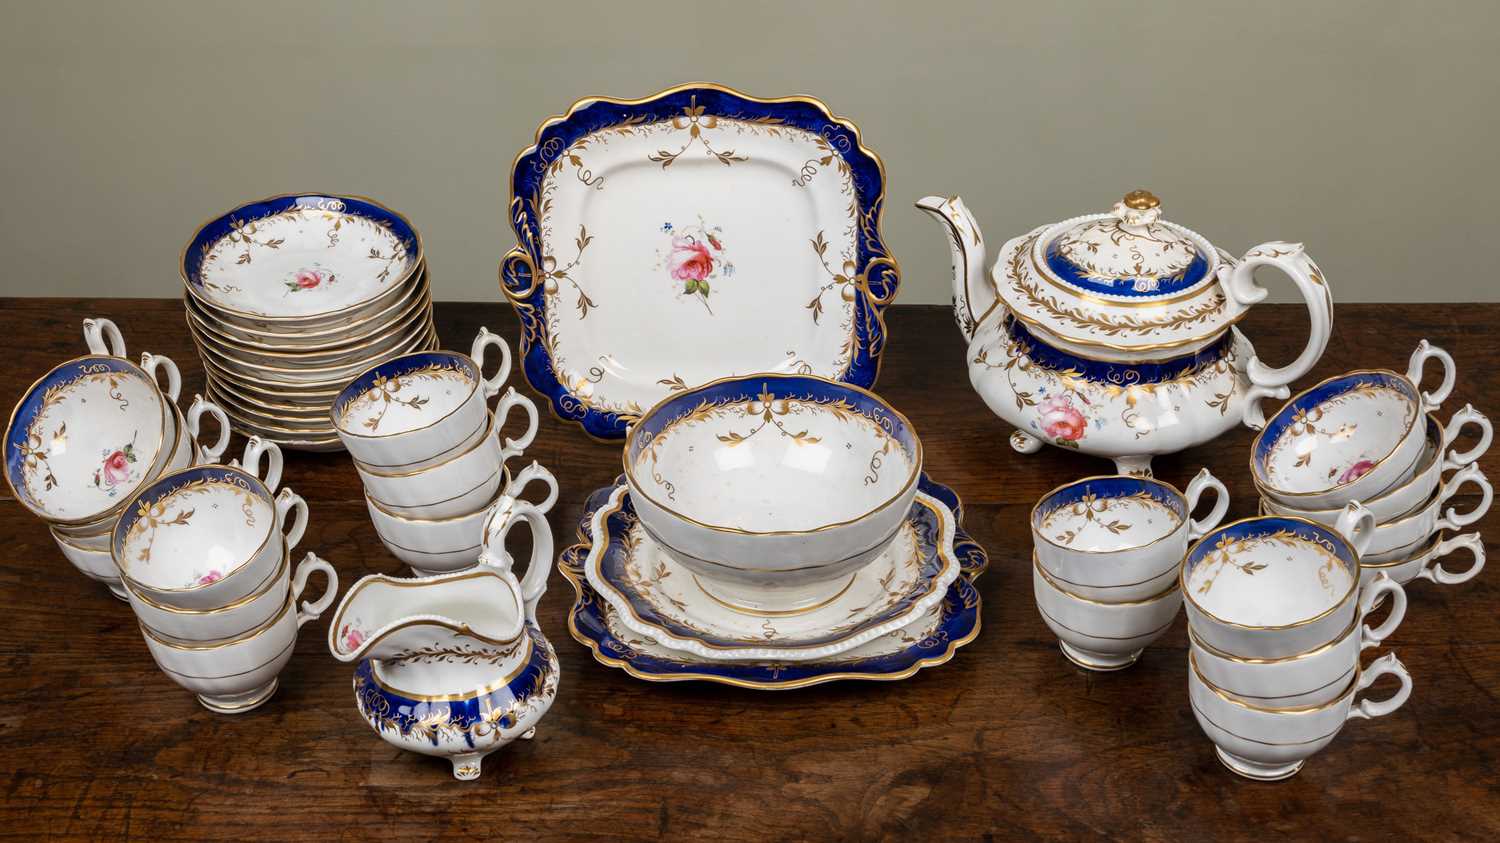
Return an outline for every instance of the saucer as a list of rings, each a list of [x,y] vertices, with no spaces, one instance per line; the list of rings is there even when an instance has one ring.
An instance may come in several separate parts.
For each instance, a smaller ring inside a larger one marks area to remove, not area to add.
[[[606,486],[590,496],[580,528],[582,542],[565,549],[558,564],[564,576],[573,584],[576,596],[569,618],[569,629],[574,638],[590,648],[599,663],[621,669],[638,679],[661,682],[699,680],[766,690],[798,688],[843,679],[900,680],[924,668],[950,661],[957,649],[972,640],[980,630],[980,596],[972,583],[989,564],[984,550],[962,529],[962,505],[953,490],[929,480],[924,473],[918,489],[954,513],[953,555],[961,569],[940,600],[906,624],[842,653],[803,661],[770,660],[715,661],[665,646],[653,636],[640,634],[623,624],[620,613],[593,588],[583,570],[591,548],[590,530],[597,512],[607,506],[617,486]]]

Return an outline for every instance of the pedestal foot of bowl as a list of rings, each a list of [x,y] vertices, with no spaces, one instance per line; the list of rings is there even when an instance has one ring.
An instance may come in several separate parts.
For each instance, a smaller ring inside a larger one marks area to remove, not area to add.
[[[278,687],[279,678],[260,688],[242,694],[215,696],[197,694],[198,701],[206,708],[217,713],[226,714],[241,714],[258,708],[274,695]]]
[[[1059,641],[1060,648],[1065,657],[1077,666],[1094,671],[1104,672],[1120,670],[1133,665],[1139,658],[1143,650],[1138,650],[1124,655],[1101,653],[1079,649],[1065,642]]]
[[[1291,764],[1279,765],[1266,765],[1244,759],[1226,752],[1222,748],[1215,747],[1216,756],[1226,768],[1240,776],[1257,781],[1279,781],[1289,778],[1299,772],[1305,762],[1301,760]]]

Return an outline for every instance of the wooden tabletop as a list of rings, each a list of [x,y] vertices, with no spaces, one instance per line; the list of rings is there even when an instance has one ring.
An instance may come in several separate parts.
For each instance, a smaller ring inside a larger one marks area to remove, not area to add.
[[[455,782],[446,762],[396,750],[375,736],[355,712],[350,668],[326,653],[324,619],[305,628],[274,700],[243,717],[212,714],[155,668],[128,607],[68,566],[39,520],[10,498],[0,508],[0,655],[7,676],[0,688],[0,836],[141,837],[164,840],[467,838],[538,839],[713,838],[720,840],[979,837],[1203,839],[1500,838],[1500,574],[1489,570],[1463,586],[1412,585],[1406,621],[1388,643],[1410,669],[1416,687],[1406,707],[1380,720],[1354,722],[1295,778],[1274,785],[1244,781],[1223,770],[1188,708],[1183,618],[1133,668],[1114,674],[1083,673],[1063,658],[1031,599],[1027,513],[1041,493],[1071,478],[1110,470],[1105,462],[1051,448],[1023,457],[1006,445],[1009,427],[990,413],[969,386],[959,335],[946,308],[896,306],[889,314],[890,342],[877,389],[913,420],[924,441],[927,472],[962,495],[967,530],[990,552],[991,568],[977,583],[983,598],[983,632],[950,662],[896,683],[846,682],[782,692],[758,692],[701,683],[652,684],[599,664],[565,630],[572,589],[555,572],[540,617],[562,660],[561,692],[536,734],[489,757],[478,782]],[[1469,402],[1486,411],[1500,381],[1500,305],[1341,305],[1317,377],[1357,367],[1398,367],[1424,336],[1453,352],[1461,371],[1443,416]],[[201,371],[176,300],[11,299],[0,302],[0,331],[6,351],[0,393],[9,401],[54,364],[82,353],[81,319],[107,315],[121,326],[131,350],[169,354],[183,370],[185,396],[202,387]],[[403,571],[377,540],[347,455],[289,454],[285,482],[307,496],[313,517],[303,545],[333,562],[346,586],[366,573]],[[546,416],[529,454],[556,472],[563,492],[549,519],[561,547],[572,540],[585,497],[619,473],[619,447],[591,441],[575,426]],[[1208,445],[1154,462],[1157,476],[1180,485],[1206,465],[1232,490],[1231,517],[1252,514],[1256,503],[1246,464],[1251,433],[1241,428]],[[447,346],[464,349],[481,324],[515,341],[517,326],[508,306],[498,302],[437,305],[437,323]],[[1306,320],[1294,306],[1257,307],[1242,328],[1274,362],[1300,349]],[[1479,525],[1496,536],[1497,514]]]

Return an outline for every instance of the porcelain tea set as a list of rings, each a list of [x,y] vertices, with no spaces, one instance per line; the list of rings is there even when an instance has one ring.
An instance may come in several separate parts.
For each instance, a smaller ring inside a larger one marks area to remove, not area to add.
[[[708,681],[768,691],[842,680],[899,680],[948,661],[980,631],[979,577],[989,556],[964,530],[959,496],[926,474],[922,441],[908,419],[871,389],[887,339],[882,313],[899,287],[899,269],[882,244],[883,166],[853,125],[810,97],[757,99],[718,85],[687,84],[638,101],[591,97],[543,123],[512,166],[510,219],[519,245],[501,259],[500,285],[520,320],[519,369],[557,415],[622,448],[622,474],[587,497],[577,541],[555,557],[574,594],[567,630],[602,663],[645,681]],[[349,451],[378,538],[415,576],[366,575],[345,592],[327,628],[329,653],[352,665],[356,711],[391,746],[449,760],[456,779],[477,779],[485,755],[531,735],[558,695],[560,665],[536,614],[555,556],[547,514],[558,497],[556,478],[538,463],[509,470],[539,430],[537,406],[505,384],[512,365],[506,341],[482,328],[466,354],[438,349],[421,238],[402,215],[362,197],[296,193],[242,205],[202,226],[182,254],[186,315],[215,399],[177,411],[177,368],[159,355],[131,364],[113,322],[87,321],[88,356],[57,366],[21,398],[6,435],[6,477],[19,501],[46,520],[68,560],[131,604],[156,664],[214,712],[245,713],[271,698],[302,626],[333,604],[339,578],[312,552],[293,567],[308,505],[280,483],[284,448]],[[1327,281],[1299,243],[1265,242],[1235,259],[1189,228],[1164,220],[1157,196],[1133,190],[1110,210],[1039,227],[1002,245],[992,268],[977,225],[959,198],[925,197],[916,206],[944,224],[952,245],[954,304],[972,384],[1024,454],[1052,445],[1113,460],[1118,474],[1075,479],[1044,495],[1030,514],[1034,603],[1067,660],[1090,672],[1128,669],[1187,610],[1189,706],[1225,767],[1249,779],[1284,779],[1335,738],[1347,720],[1388,715],[1408,699],[1412,680],[1393,653],[1361,664],[1403,621],[1411,582],[1462,583],[1486,561],[1478,533],[1453,534],[1486,514],[1493,491],[1476,463],[1493,437],[1488,418],[1467,405],[1442,424],[1435,414],[1457,379],[1453,358],[1424,340],[1405,371],[1351,371],[1289,397],[1329,343],[1333,305]],[[1249,457],[1262,515],[1223,525],[1230,491],[1205,468],[1182,490],[1150,475],[1151,458],[1203,443],[1240,424],[1260,430]],[[1312,323],[1302,353],[1281,369],[1264,364],[1235,324],[1267,294],[1254,272],[1276,268],[1298,287]],[[519,522],[531,531],[531,558],[519,579],[504,542]],[[251,438],[240,461],[221,467],[231,425]],[[203,414],[221,425],[212,447],[196,442]],[[1401,684],[1383,701],[1365,695],[1385,675]],[[312,572],[328,578],[318,601],[301,599]],[[501,433],[517,406],[527,418],[518,438]],[[1473,561],[1457,574],[1440,561],[1460,549]],[[1429,362],[1443,369],[1436,389],[1420,389]],[[520,497],[533,480],[547,487],[539,504]],[[1464,513],[1449,502],[1472,491],[1480,502]],[[1267,419],[1264,401],[1289,399]]]

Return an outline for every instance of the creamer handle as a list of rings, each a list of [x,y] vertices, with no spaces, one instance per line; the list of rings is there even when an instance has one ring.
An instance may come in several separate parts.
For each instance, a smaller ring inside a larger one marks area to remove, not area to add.
[[[1331,333],[1332,303],[1328,285],[1320,270],[1306,254],[1302,244],[1273,241],[1251,248],[1238,262],[1220,267],[1219,276],[1224,290],[1234,308],[1242,310],[1265,299],[1268,292],[1255,281],[1254,272],[1257,267],[1269,266],[1280,270],[1294,282],[1301,292],[1310,315],[1309,338],[1302,352],[1292,363],[1277,369],[1270,368],[1256,356],[1252,356],[1246,370],[1251,386],[1246,394],[1243,412],[1243,423],[1255,430],[1264,426],[1265,416],[1260,404],[1264,398],[1285,399],[1290,395],[1289,384],[1309,371],[1325,350]]]
[[[533,625],[537,625],[537,606],[546,589],[548,578],[551,572],[554,546],[550,526],[541,510],[529,502],[503,496],[485,522],[483,536],[483,545],[479,563],[501,570],[513,578],[512,559],[503,546],[511,526],[521,521],[527,522],[532,531],[532,554],[525,573],[519,582],[520,595],[525,608],[526,619]]]
[[[90,318],[84,320],[83,324],[85,341],[90,353],[96,355],[104,355],[125,358],[127,353],[123,337],[115,323],[106,318]]]

